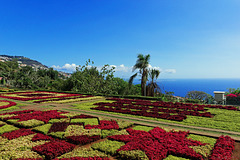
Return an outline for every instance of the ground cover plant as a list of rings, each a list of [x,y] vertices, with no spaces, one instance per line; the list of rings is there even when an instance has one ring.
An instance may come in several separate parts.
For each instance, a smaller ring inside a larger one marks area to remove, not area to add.
[[[114,120],[91,116],[78,113],[71,113],[54,110],[45,111],[23,110],[21,111],[10,112],[0,114],[0,131],[5,131],[0,133],[0,159],[48,159],[60,159],[64,160],[71,159],[109,159],[110,155],[117,159],[167,159],[171,158],[180,159],[201,159],[210,158],[214,159],[221,152],[230,159],[234,148],[234,140],[227,136],[223,136],[217,139],[196,135],[190,134],[186,131],[178,131],[139,125],[135,125],[132,123],[120,120]],[[45,123],[33,127],[29,125],[28,127],[20,125],[16,121],[25,122],[23,121],[35,120],[34,117]],[[85,148],[84,144],[90,144],[91,148]],[[46,118],[44,120],[38,117],[41,115]],[[16,120],[13,124],[11,120]],[[74,122],[75,119],[79,120]],[[222,149],[220,150],[219,145]]]
[[[76,101],[80,101],[84,99],[94,98],[92,97],[94,96],[90,95],[73,94],[67,93],[50,92],[44,91],[33,91],[29,92],[16,92],[6,93],[0,94],[1,99],[2,98],[5,98],[17,100],[24,101],[32,101],[35,103],[45,103],[49,102],[64,103],[72,102]],[[96,98],[98,98],[97,96]]]
[[[143,119],[147,119],[157,121],[161,121],[171,123],[187,125],[192,126],[204,127],[209,128],[220,129],[230,131],[240,132],[240,112],[236,110],[236,106],[235,108],[219,105],[205,105],[191,104],[194,106],[193,108],[199,107],[204,109],[204,112],[208,112],[213,116],[209,117],[203,117],[191,115],[186,115],[186,119],[179,121],[167,119],[158,118],[154,118],[154,116],[159,116],[159,114],[163,114],[167,116],[178,115],[176,113],[165,113],[153,111],[155,107],[149,105],[145,106],[138,105],[134,102],[126,102],[129,103],[134,103],[134,105],[139,106],[139,109],[127,109],[126,106],[128,107],[130,105],[128,104],[123,105],[123,109],[119,109],[120,111],[123,110],[122,112],[127,112],[125,113],[119,113],[117,109],[115,111],[114,107],[112,107],[115,112],[109,112],[112,114],[120,115],[124,115],[126,117],[135,117]],[[74,109],[78,109],[83,110],[92,111],[94,110],[99,112],[110,113],[108,112],[110,111],[95,110],[95,108],[99,107],[99,105],[103,105],[107,103],[107,104],[112,105],[112,103],[117,102],[112,100],[99,101],[82,103],[80,104],[74,104]],[[127,110],[131,110],[134,114],[125,114],[129,111]],[[112,108],[108,106],[103,106],[106,110],[110,108]],[[175,105],[180,103],[171,103],[170,101],[171,106]],[[140,113],[144,115],[135,115],[137,114],[135,113]],[[174,111],[178,109],[169,108]],[[149,107],[148,111],[144,109]],[[184,111],[184,109],[179,109],[180,111]],[[115,104],[117,105],[121,105],[122,106],[121,102],[120,104]],[[201,113],[203,111],[197,111]],[[154,103],[154,101],[150,104]],[[143,116],[145,115],[149,115],[147,116]],[[154,113],[150,112],[155,112],[155,114]]]
[[[9,108],[16,105],[16,103],[11,101],[4,100],[0,100],[0,111],[4,109]]]
[[[232,106],[218,106],[204,105],[185,103],[187,104],[176,102],[177,103],[159,101],[153,102],[146,100],[134,100],[126,99],[112,98],[108,100],[113,100],[116,102],[108,103],[101,102],[99,103],[94,104],[99,106],[91,109],[104,111],[121,113],[126,114],[136,115],[150,117],[164,119],[176,121],[182,121],[185,119],[187,119],[187,115],[212,118],[214,115],[209,112],[207,112],[205,108],[218,108],[230,110],[237,110],[237,108]]]

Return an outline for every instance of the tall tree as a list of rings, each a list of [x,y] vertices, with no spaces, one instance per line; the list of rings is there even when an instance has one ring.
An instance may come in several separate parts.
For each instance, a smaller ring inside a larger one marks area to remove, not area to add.
[[[155,89],[160,90],[160,88],[154,80],[157,80],[158,76],[159,78],[160,72],[160,71],[156,69],[150,69],[149,72],[149,76],[151,80],[151,81],[148,85],[148,95],[150,96],[154,96],[155,90],[157,90]]]
[[[138,58],[135,65],[133,67],[133,73],[137,68],[139,71],[140,76],[141,74],[141,91],[143,96],[146,96],[146,83],[148,79],[148,68],[150,59],[150,55],[148,54],[144,56],[143,54],[138,54],[137,58]],[[130,86],[132,84],[133,80],[138,74],[139,73],[136,73],[130,77],[129,82]]]

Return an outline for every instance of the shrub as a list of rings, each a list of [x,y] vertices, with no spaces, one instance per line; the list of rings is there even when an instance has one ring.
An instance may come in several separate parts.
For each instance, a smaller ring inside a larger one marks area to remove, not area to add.
[[[82,145],[89,144],[87,143],[93,142],[100,139],[100,135],[89,136],[85,135],[80,135],[82,136],[70,136],[65,138],[69,141],[69,142],[74,144],[79,145],[79,144]]]
[[[136,160],[134,159],[138,160],[139,159],[144,160],[148,160],[148,157],[147,156],[143,151],[139,150],[132,150],[130,151],[119,151],[118,153],[120,156],[120,158],[125,159],[129,159]]]
[[[44,124],[46,125],[39,126],[32,129],[33,130],[40,132],[44,134],[47,134],[52,125],[53,124]]]
[[[0,134],[1,134],[9,132],[20,129],[11,125],[6,125],[8,124],[5,125],[1,127],[0,128]]]
[[[35,133],[28,129],[18,129],[20,130],[16,130],[2,134],[2,137],[8,138],[9,140],[17,138],[21,136],[26,136],[32,134],[33,134]]]
[[[154,127],[145,126],[139,125],[135,126],[131,129],[138,130],[147,131],[147,132],[153,129]]]
[[[93,150],[92,148],[85,148],[79,147],[75,149],[70,152],[64,154],[57,158],[61,159],[64,158],[79,157],[106,157],[108,156],[104,153],[97,150]]]
[[[32,150],[40,154],[41,154],[45,155],[47,159],[52,159],[63,154],[72,150],[73,148],[74,150],[75,145],[68,143],[64,141],[51,141],[53,142],[49,142],[42,145],[33,147]]]
[[[98,125],[98,119],[94,118],[80,118],[82,119],[76,118],[78,119],[71,119],[71,121],[69,122],[74,123],[79,123],[83,122],[84,124],[85,125],[89,125],[87,124],[92,125]]]
[[[118,149],[126,144],[123,142],[114,141],[108,140],[106,140],[98,143],[94,143],[91,147],[94,149],[102,151],[111,155],[115,155],[116,154]]]

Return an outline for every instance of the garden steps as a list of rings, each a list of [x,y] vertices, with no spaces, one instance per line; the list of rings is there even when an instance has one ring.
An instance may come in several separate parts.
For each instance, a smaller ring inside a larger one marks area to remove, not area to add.
[[[224,130],[216,129],[201,127],[184,125],[158,121],[144,119],[132,117],[125,116],[112,114],[98,112],[92,111],[83,110],[70,108],[70,106],[66,107],[62,107],[57,109],[59,110],[63,110],[71,112],[80,112],[85,114],[102,116],[105,117],[110,117],[114,119],[122,119],[126,120],[131,121],[137,124],[146,125],[155,127],[160,125],[161,126],[167,126],[166,128],[174,127],[176,129],[180,128],[178,129],[184,130],[181,128],[185,128],[185,129],[190,131],[190,133],[201,135],[209,136],[212,137],[217,138],[223,134],[227,134],[236,135],[240,136],[240,132],[228,131]],[[240,137],[232,136],[231,136],[234,140],[240,142]],[[218,133],[208,133],[210,132],[220,132]]]

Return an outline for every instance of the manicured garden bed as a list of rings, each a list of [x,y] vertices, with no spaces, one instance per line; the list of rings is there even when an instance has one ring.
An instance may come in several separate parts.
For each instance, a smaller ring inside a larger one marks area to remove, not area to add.
[[[9,108],[12,108],[10,107],[16,106],[16,103],[11,101],[4,100],[0,100],[0,111],[9,110]]]
[[[167,130],[162,128],[137,125],[126,121],[106,119],[99,117],[90,116],[77,113],[71,113],[54,110],[43,111],[27,110],[4,113],[0,114],[0,159],[42,159],[81,160],[93,160],[108,159],[113,156],[116,159],[154,159],[158,160],[165,159],[198,159],[202,160],[208,158],[213,159],[221,152],[226,160],[231,158],[232,153],[234,149],[234,140],[227,136],[222,136],[217,139],[196,135],[190,134],[186,131]],[[84,144],[90,144],[90,148],[86,148]]]
[[[162,114],[167,115],[169,117],[172,115],[176,115],[176,113],[171,113],[155,112],[155,107],[147,105],[148,106],[141,105],[136,105],[135,101],[134,107],[139,106],[140,106],[140,109],[130,109],[133,113],[143,113],[143,115],[137,115],[125,114],[127,113],[129,109],[127,108],[130,104],[124,104],[123,109],[116,107],[103,106],[105,107],[103,108],[112,108],[112,111],[117,111],[115,112],[111,112],[98,110],[94,110],[100,106],[98,104],[102,105],[107,104],[112,105],[112,103],[117,102],[112,100],[101,101],[89,102],[78,104],[74,104],[75,107],[72,108],[77,109],[91,111],[95,111],[105,113],[109,113],[119,115],[121,115],[125,117],[134,117],[144,119],[166,122],[170,123],[181,124],[191,126],[203,127],[216,129],[220,129],[230,131],[240,132],[240,111],[237,111],[236,108],[232,110],[228,110],[233,108],[232,107],[220,106],[222,105],[215,106],[217,105],[210,106],[208,105],[204,106],[200,105],[196,105],[194,104],[194,108],[196,108],[195,106],[199,106],[203,107],[204,111],[204,112],[208,112],[211,113],[212,117],[203,117],[191,115],[185,115],[187,118],[181,121],[179,121],[167,119],[157,118],[153,115],[157,115]],[[178,109],[166,108],[162,108],[165,109],[172,110],[176,110]],[[117,112],[123,110],[124,113],[121,113]],[[119,104],[115,104],[116,106],[118,105],[122,105],[120,102]],[[148,107],[150,108],[147,110],[143,110]],[[184,111],[183,109],[179,109],[177,110]],[[160,109],[163,107],[159,107]],[[145,115],[149,115],[149,116],[145,116]],[[173,105],[172,103],[169,104]],[[174,104],[175,105],[179,103]],[[96,104],[98,105],[93,105]],[[150,113],[153,112],[155,113]]]
[[[5,98],[17,100],[24,101],[32,101],[35,103],[47,103],[51,102],[58,103],[64,103],[75,102],[79,101],[93,99],[98,98],[100,97],[94,97],[91,95],[74,94],[66,93],[51,92],[43,91],[32,91],[30,92],[18,92],[4,93],[0,94],[0,98]]]

